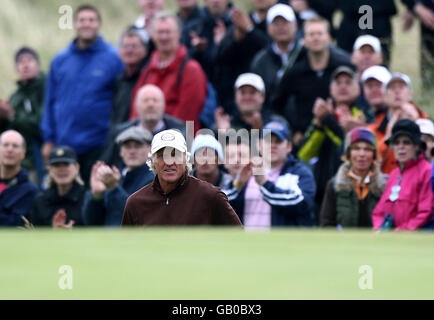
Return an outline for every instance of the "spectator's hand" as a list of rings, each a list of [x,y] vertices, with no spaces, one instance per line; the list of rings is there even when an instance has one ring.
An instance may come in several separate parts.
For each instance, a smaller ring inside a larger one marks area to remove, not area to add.
[[[249,163],[243,166],[238,175],[237,179],[236,179],[241,186],[244,186],[248,181],[252,175],[253,174],[252,167],[252,162],[250,161]]]
[[[294,145],[299,145],[302,141],[304,137],[303,133],[299,131],[297,131],[296,133],[295,131],[292,141]]]
[[[218,46],[223,39],[226,33],[226,27],[223,21],[219,20],[216,22],[216,26],[214,28],[214,44]]]
[[[233,8],[231,18],[235,28],[234,29],[234,39],[235,41],[239,41],[243,39],[248,31],[249,30],[253,27],[253,24],[250,18],[247,13],[238,8]]]
[[[408,118],[414,121],[416,121],[419,117],[419,115],[415,106],[407,102],[407,103],[402,104],[401,109],[401,118]]]
[[[96,198],[102,198],[104,193],[107,189],[106,185],[101,181],[97,175],[98,169],[101,167],[105,165],[103,161],[97,161],[92,167],[91,171],[90,182],[91,191],[92,195]]]
[[[54,143],[48,142],[42,145],[41,151],[43,159],[45,164],[48,164],[49,158],[49,156],[51,152],[54,148],[55,147]]]
[[[8,101],[4,100],[0,100],[0,118],[11,119],[14,117],[15,113],[15,111]]]
[[[215,121],[217,129],[226,130],[230,129],[231,127],[230,116],[227,114],[225,114],[223,109],[221,106],[217,108],[215,112]]]
[[[290,0],[289,3],[290,7],[291,6],[295,13],[300,13],[309,9],[309,8],[308,4],[306,0]]]
[[[402,19],[402,30],[405,32],[409,30],[410,30],[414,23],[415,17],[411,11],[409,10],[408,10],[403,14]]]
[[[384,140],[385,142],[391,135],[393,126],[398,120],[402,118],[402,111],[400,110],[396,111],[391,115],[391,116],[387,125],[385,133]]]
[[[118,186],[121,179],[121,175],[118,169],[114,166],[110,167],[106,165],[104,165],[97,169],[97,177],[100,177],[100,179],[105,185],[107,189],[107,190],[111,190],[117,187]]]
[[[190,34],[191,41],[191,45],[195,48],[196,51],[201,52],[205,51],[208,46],[208,42],[206,38],[200,37],[195,31],[191,31]]]
[[[314,118],[318,126],[322,126],[322,120],[327,116],[333,112],[333,108],[332,101],[329,97],[326,101],[321,98],[317,98],[315,101],[313,111]]]
[[[265,184],[267,180],[265,176],[265,174],[263,166],[264,165],[262,157],[253,157],[252,160],[252,167],[255,171],[255,173],[254,177],[257,184],[261,186]]]
[[[66,224],[66,220],[67,216],[65,210],[63,209],[59,209],[53,217],[52,222],[52,227],[55,228],[61,228],[59,227],[68,228],[72,228],[75,222],[74,220],[70,220],[68,224]]]
[[[432,11],[424,5],[420,3],[417,3],[414,9],[415,12],[420,19],[423,24],[428,28],[432,30],[434,30],[434,12]]]

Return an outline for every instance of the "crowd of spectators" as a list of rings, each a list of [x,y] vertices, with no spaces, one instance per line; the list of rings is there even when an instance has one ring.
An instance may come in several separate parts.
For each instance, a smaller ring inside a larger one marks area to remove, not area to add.
[[[115,226],[133,223],[125,208],[129,197],[135,202],[153,193],[147,185],[157,180],[152,166],[161,158],[151,148],[152,139],[169,129],[187,139],[192,168],[188,194],[219,195],[201,181],[222,189],[243,226],[254,228],[281,226],[366,227],[376,229],[414,230],[433,227],[434,170],[433,166],[434,126],[423,106],[416,104],[412,82],[408,75],[389,69],[392,44],[391,18],[397,11],[395,1],[353,0],[251,0],[252,12],[246,12],[227,0],[205,0],[202,8],[197,0],[177,0],[176,12],[166,11],[164,0],[138,0],[142,15],[121,33],[117,48],[106,42],[100,32],[102,20],[99,10],[91,5],[82,5],[74,11],[75,39],[54,57],[46,74],[41,70],[37,48],[23,47],[17,50],[14,60],[18,76],[17,88],[8,99],[0,99],[0,226],[47,226],[69,228],[86,225]],[[401,0],[405,7],[404,28],[408,29],[416,18],[421,21],[421,71],[424,88],[434,88],[434,2],[427,0]],[[358,25],[363,4],[372,7],[372,27],[363,29]],[[334,27],[332,17],[338,9],[344,14],[340,26]],[[172,217],[166,221],[177,221],[174,212],[165,211]]]

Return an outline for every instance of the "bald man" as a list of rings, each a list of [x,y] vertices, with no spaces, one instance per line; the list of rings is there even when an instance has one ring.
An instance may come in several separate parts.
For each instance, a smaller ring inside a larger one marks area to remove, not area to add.
[[[158,87],[152,84],[148,84],[141,87],[137,92],[134,103],[139,118],[118,125],[114,127],[107,143],[105,151],[102,157],[103,161],[110,165],[116,165],[119,169],[124,166],[119,152],[119,148],[114,141],[116,136],[121,132],[133,126],[141,126],[150,131],[154,135],[164,130],[171,129],[179,129],[185,137],[186,128],[184,122],[164,113],[166,104],[163,91]]]
[[[0,136],[0,226],[21,226],[25,223],[22,217],[26,217],[31,206],[33,199],[39,191],[37,186],[29,180],[27,171],[20,166],[25,157],[26,151],[26,145],[23,136],[18,132],[14,130],[9,130],[4,132]]]

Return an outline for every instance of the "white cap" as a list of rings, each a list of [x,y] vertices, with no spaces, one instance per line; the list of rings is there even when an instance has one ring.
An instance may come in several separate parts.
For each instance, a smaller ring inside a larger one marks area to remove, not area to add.
[[[362,46],[367,45],[371,46],[374,50],[375,52],[380,53],[381,53],[381,46],[380,41],[378,38],[371,35],[362,35],[357,38],[355,42],[353,47],[353,51],[359,50]]]
[[[239,75],[235,82],[235,88],[236,90],[243,86],[248,85],[252,86],[253,87],[259,91],[263,93],[265,93],[265,85],[263,80],[259,75],[252,73],[244,73],[240,75]]]
[[[434,136],[434,126],[433,122],[429,119],[418,119],[417,118],[416,123],[419,127],[422,134],[424,134],[431,135],[433,138]]]
[[[379,81],[384,85],[385,85],[390,81],[391,77],[391,74],[386,67],[375,65],[377,66],[372,66],[366,69],[362,74],[361,79],[363,83],[367,81],[369,79],[375,79]]]
[[[392,74],[390,79],[389,80],[386,85],[386,87],[389,86],[390,83],[395,80],[399,80],[405,83],[411,89],[412,89],[411,85],[411,81],[409,77],[405,74],[397,72],[396,72]]]
[[[211,135],[207,134],[200,134],[195,137],[195,138],[192,144],[191,155],[194,157],[195,152],[202,148],[210,148],[216,151],[220,160],[224,160],[222,147],[219,141],[217,141],[215,137]]]
[[[280,16],[282,17],[289,22],[293,22],[297,20],[296,19],[293,9],[288,5],[280,3],[273,5],[269,10],[268,10],[266,19],[267,23],[268,24],[273,23],[272,22],[276,17]]]
[[[159,150],[166,147],[171,147],[176,149],[184,153],[188,152],[187,151],[187,146],[186,141],[184,137],[181,132],[173,129],[169,129],[171,130],[166,130],[162,131],[155,135],[152,141],[151,148],[151,155],[155,154]]]

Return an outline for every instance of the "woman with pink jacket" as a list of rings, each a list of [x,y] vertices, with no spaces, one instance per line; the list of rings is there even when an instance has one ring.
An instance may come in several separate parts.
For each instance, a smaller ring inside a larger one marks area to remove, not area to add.
[[[398,167],[391,172],[388,179],[385,190],[380,199],[372,214],[373,229],[385,229],[393,227],[396,230],[415,230],[425,225],[431,217],[432,213],[431,209],[433,196],[430,179],[432,166],[424,157],[421,146],[421,133],[417,124],[408,119],[401,119],[393,126],[391,136],[386,142],[393,151],[396,159],[398,163]]]

